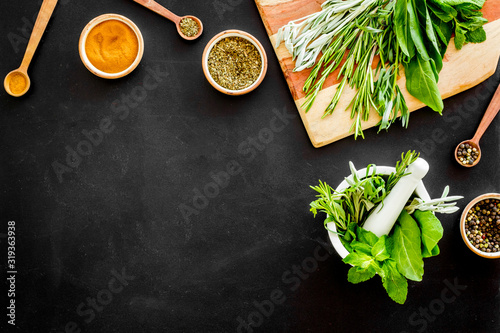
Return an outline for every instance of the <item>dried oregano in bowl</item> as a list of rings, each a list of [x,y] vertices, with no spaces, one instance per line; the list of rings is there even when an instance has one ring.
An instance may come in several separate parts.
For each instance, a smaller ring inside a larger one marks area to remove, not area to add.
[[[264,50],[258,41],[254,39],[251,35],[235,32],[223,32],[212,39],[205,50],[204,59],[204,70],[208,80],[215,88],[225,93],[236,94],[244,93],[248,92],[257,86],[263,78],[267,67],[267,63]]]

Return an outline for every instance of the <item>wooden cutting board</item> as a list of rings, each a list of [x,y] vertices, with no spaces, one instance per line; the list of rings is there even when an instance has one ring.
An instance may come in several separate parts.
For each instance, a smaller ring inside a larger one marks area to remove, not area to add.
[[[314,147],[320,147],[354,134],[349,131],[352,122],[349,111],[345,111],[355,92],[346,87],[334,113],[321,120],[323,112],[331,100],[335,93],[338,83],[335,79],[336,75],[330,75],[312,107],[307,114],[301,106],[305,100],[302,87],[310,72],[310,69],[295,73],[293,69],[295,64],[283,43],[276,49],[276,36],[278,29],[290,21],[298,19],[315,12],[321,10],[321,4],[326,0],[255,0],[262,19],[281,66],[283,72],[302,120],[312,143]],[[473,87],[494,74],[500,55],[500,0],[487,0],[483,8],[484,17],[490,21],[484,27],[487,34],[487,41],[480,44],[467,44],[459,51],[455,49],[453,39],[450,44],[443,60],[444,64],[438,85],[443,99]],[[404,75],[397,81],[405,97],[409,110],[414,111],[425,106],[422,102],[409,95],[405,87],[405,79]],[[369,120],[363,123],[363,130],[376,125],[380,119],[376,111],[372,110]],[[400,126],[398,122],[392,126]]]

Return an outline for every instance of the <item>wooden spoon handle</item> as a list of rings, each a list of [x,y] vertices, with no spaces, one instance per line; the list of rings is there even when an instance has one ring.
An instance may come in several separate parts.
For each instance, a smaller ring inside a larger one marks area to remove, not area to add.
[[[142,5],[147,8],[168,19],[173,22],[177,25],[180,22],[181,18],[170,11],[153,0],[132,0],[135,2]]]
[[[26,71],[33,57],[37,47],[45,30],[49,20],[57,3],[57,0],[44,0],[41,7],[38,15],[26,49],[24,57],[21,64],[20,69]]]
[[[480,139],[486,130],[500,110],[500,85],[499,85],[486,111],[474,136],[471,141],[478,143]]]

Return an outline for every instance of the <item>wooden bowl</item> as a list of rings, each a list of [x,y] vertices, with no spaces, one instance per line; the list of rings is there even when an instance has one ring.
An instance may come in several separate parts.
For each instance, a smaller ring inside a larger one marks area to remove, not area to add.
[[[479,196],[472,200],[464,209],[461,216],[460,221],[460,230],[462,238],[464,242],[471,251],[479,256],[490,259],[496,259],[500,258],[500,252],[484,252],[474,247],[467,237],[465,229],[465,222],[467,214],[472,207],[477,203],[483,200],[488,199],[500,199],[500,194],[496,193],[488,193]]]
[[[257,88],[263,80],[267,71],[268,62],[266,53],[262,45],[255,37],[250,34],[240,30],[226,30],[216,35],[209,41],[204,50],[202,58],[202,65],[204,74],[208,81],[214,88],[223,93],[229,95],[242,95],[250,92]],[[212,77],[208,69],[208,59],[210,52],[216,43],[227,37],[240,37],[246,39],[254,45],[260,53],[262,66],[260,74],[256,81],[248,87],[241,90],[230,90],[219,85]]]
[[[123,77],[132,72],[139,64],[142,58],[144,50],[144,42],[143,37],[138,27],[129,19],[121,15],[115,14],[103,14],[93,19],[86,25],[81,34],[79,42],[79,51],[80,57],[83,63],[88,70],[97,76],[108,79],[115,79]],[[110,73],[100,70],[93,65],[88,58],[85,49],[85,45],[87,37],[90,31],[99,24],[106,21],[109,21],[114,20],[124,23],[133,30],[137,38],[138,44],[138,50],[136,58],[128,68],[120,72],[114,73]]]

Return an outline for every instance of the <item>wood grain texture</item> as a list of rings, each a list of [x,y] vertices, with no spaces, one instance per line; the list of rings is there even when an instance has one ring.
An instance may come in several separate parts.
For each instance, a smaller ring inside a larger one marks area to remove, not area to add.
[[[31,34],[20,69],[26,72],[37,48],[43,34],[51,17],[56,5],[59,0],[44,0],[41,7]]]
[[[482,136],[500,110],[500,85],[499,85],[482,119],[474,136],[471,140],[479,146],[479,142]]]
[[[310,111],[306,114],[301,106],[304,102],[303,85],[311,70],[306,70],[299,72],[292,72],[295,64],[283,43],[276,48],[276,34],[279,28],[290,21],[295,20],[320,10],[324,0],[255,0],[258,9],[276,54],[294,100],[309,137],[314,147],[321,147],[354,134],[349,131],[351,125],[350,112],[345,110],[355,92],[346,88],[334,114],[322,119],[323,112],[335,93],[338,82],[335,75],[330,75]],[[490,22],[484,26],[487,33],[487,41],[480,44],[467,44],[459,51],[455,49],[453,39],[443,60],[443,67],[438,85],[443,98],[449,97],[477,85],[492,75],[495,71],[500,55],[500,0],[487,0],[483,9],[483,14]],[[406,80],[403,74],[398,83],[405,96],[409,111],[414,111],[426,106],[409,94],[405,87]],[[379,123],[380,118],[376,112],[372,110],[369,120],[363,123],[363,130],[372,127]]]

